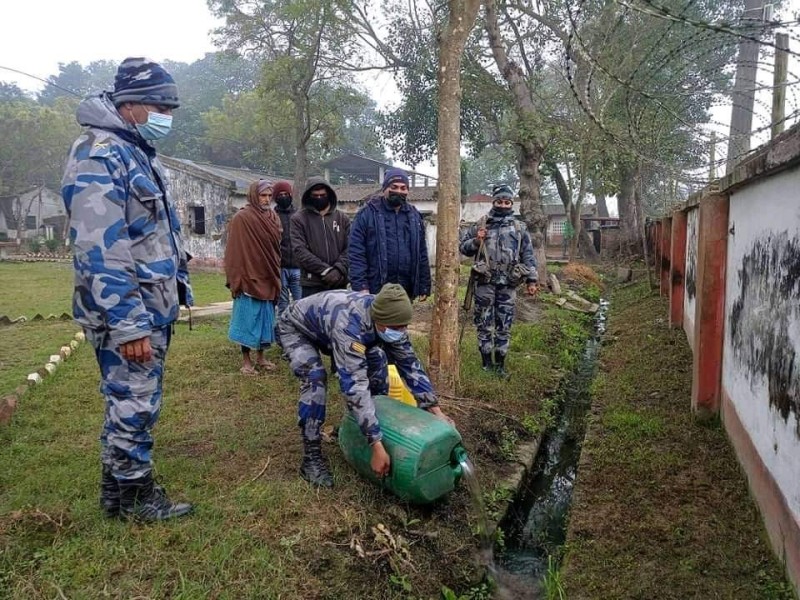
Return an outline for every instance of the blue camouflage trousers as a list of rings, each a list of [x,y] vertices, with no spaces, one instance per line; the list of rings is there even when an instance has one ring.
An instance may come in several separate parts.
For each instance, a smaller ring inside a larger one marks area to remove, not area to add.
[[[152,357],[150,361],[142,363],[127,360],[120,355],[119,347],[112,341],[108,330],[85,330],[86,338],[94,347],[101,375],[100,390],[105,400],[105,418],[100,438],[102,464],[110,467],[115,478],[120,481],[139,479],[152,471],[151,451],[153,446],[152,430],[158,420],[161,406],[164,363],[171,337],[171,327],[167,326],[152,330],[150,338]]]
[[[474,322],[476,326],[479,349],[482,354],[488,354],[494,351],[504,356],[508,353],[512,324],[514,319],[516,296],[516,286],[489,284],[476,284],[474,295]]]
[[[321,438],[321,429],[326,417],[326,403],[328,375],[321,358],[321,351],[311,340],[286,321],[280,321],[278,327],[280,344],[289,358],[291,370],[300,381],[300,395],[298,405],[298,424],[305,440],[316,441]],[[366,354],[370,393],[374,395],[388,393],[388,370],[386,353],[380,348],[374,347],[367,350]],[[359,423],[363,421],[359,414],[359,407],[352,404],[348,397],[347,409],[352,412]],[[343,366],[336,366],[340,372]]]

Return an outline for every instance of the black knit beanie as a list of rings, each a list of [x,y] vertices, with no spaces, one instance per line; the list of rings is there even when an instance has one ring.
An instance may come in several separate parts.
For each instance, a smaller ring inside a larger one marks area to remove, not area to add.
[[[384,285],[380,291],[376,296],[371,308],[371,315],[374,322],[383,325],[390,326],[394,325],[401,326],[407,325],[411,322],[413,313],[410,299],[402,286],[398,284],[389,283]]]
[[[509,199],[513,200],[513,192],[510,186],[503,184],[493,185],[492,194],[493,200],[504,199]]]
[[[175,108],[179,107],[178,92],[174,79],[161,65],[149,59],[140,57],[131,57],[125,59],[119,66],[115,77],[114,88],[112,95],[113,102],[117,107],[126,102],[140,103]]]

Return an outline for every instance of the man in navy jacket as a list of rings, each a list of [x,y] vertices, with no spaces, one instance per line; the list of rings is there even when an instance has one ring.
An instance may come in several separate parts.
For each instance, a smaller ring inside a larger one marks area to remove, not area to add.
[[[411,299],[425,300],[431,291],[431,277],[423,219],[417,208],[408,203],[409,181],[407,174],[399,169],[389,169],[385,174],[381,193],[371,196],[357,214],[351,225],[349,247],[349,275],[352,289],[377,294],[385,283],[396,283],[401,285]]]

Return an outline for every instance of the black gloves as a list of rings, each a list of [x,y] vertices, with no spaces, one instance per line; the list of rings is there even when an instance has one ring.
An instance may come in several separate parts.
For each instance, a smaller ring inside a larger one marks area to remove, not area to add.
[[[325,275],[322,276],[322,279],[325,285],[329,288],[334,288],[342,284],[344,280],[344,275],[336,268],[330,268]]]

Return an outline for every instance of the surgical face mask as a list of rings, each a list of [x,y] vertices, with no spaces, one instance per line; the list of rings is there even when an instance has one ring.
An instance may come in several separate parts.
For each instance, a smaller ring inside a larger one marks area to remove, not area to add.
[[[388,195],[387,201],[390,207],[397,207],[401,205],[406,202],[407,198],[406,194],[395,193],[393,192]]]
[[[383,340],[389,343],[395,343],[403,340],[406,335],[406,331],[402,331],[393,329],[387,327],[384,331],[376,330],[379,337]]]
[[[290,195],[282,195],[275,197],[275,201],[278,206],[284,209],[288,208],[292,203],[292,199]]]
[[[169,115],[148,111],[148,120],[143,124],[135,124],[135,126],[141,136],[146,140],[151,141],[161,139],[165,137],[170,133],[173,117]]]
[[[328,205],[329,201],[327,195],[326,196],[318,197],[311,196],[310,201],[311,205],[318,211],[325,209]]]

